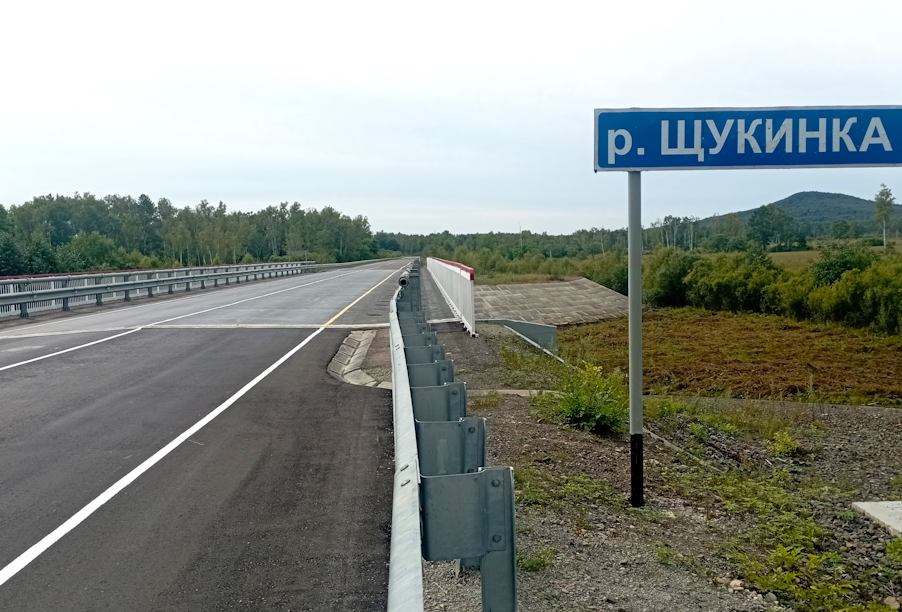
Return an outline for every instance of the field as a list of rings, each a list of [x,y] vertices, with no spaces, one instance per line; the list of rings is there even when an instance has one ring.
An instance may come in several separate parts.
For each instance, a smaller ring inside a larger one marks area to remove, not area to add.
[[[807,268],[813,263],[818,260],[820,255],[819,251],[813,250],[801,251],[777,252],[769,254],[774,263],[783,267],[790,271],[795,271]]]
[[[685,308],[659,310],[646,313],[643,320],[644,380],[647,392],[654,394],[673,394],[760,399],[786,399],[852,404],[902,405],[902,337],[876,335],[860,330],[797,321],[769,315],[716,312]],[[571,363],[590,362],[608,371],[618,368],[626,371],[628,351],[627,319],[564,328],[559,331],[559,344],[562,356]]]

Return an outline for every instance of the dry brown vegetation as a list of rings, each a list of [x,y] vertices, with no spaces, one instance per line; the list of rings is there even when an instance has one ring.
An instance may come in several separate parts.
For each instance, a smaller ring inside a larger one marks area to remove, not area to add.
[[[646,313],[643,319],[645,384],[648,392],[655,394],[676,394],[764,399],[788,399],[855,404],[902,405],[902,337],[877,335],[865,331],[798,321],[770,315],[728,313],[684,308],[660,310]],[[559,330],[559,342],[562,356],[572,363],[589,362],[609,371],[618,368],[626,371],[628,351],[627,319],[571,327]]]

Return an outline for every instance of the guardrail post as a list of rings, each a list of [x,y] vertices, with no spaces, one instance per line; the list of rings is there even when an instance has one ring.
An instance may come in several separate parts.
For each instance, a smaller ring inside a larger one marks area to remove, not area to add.
[[[96,306],[102,306],[103,304],[102,297],[102,293],[97,293],[95,297],[96,297]],[[102,282],[102,276],[95,279],[95,284],[99,286]]]
[[[515,543],[513,470],[509,467],[483,468],[478,473],[428,477],[423,475],[420,489],[423,518],[423,557],[430,561],[479,558],[479,566],[481,574],[483,611],[512,612],[517,609],[516,594],[516,548]]]
[[[124,291],[124,296],[123,301],[127,302],[131,301],[130,295],[130,291],[126,288]],[[129,278],[130,275],[126,274],[124,275],[123,276],[123,282],[127,282]]]
[[[27,301],[22,303],[18,304],[19,308],[19,318],[29,318],[28,305]],[[28,290],[29,285],[28,281],[19,285],[20,287],[20,291],[24,292]]]
[[[62,310],[65,312],[70,311],[69,302],[69,298],[62,298]],[[68,279],[62,280],[62,287],[64,288],[68,287],[69,282]]]

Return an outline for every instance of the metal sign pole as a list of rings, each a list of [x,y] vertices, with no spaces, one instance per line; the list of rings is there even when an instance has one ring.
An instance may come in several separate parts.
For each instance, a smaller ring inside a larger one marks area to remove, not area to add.
[[[643,418],[643,377],[642,354],[642,282],[641,278],[643,242],[641,222],[641,173],[637,171],[628,171],[628,299],[629,353],[629,404],[630,438],[631,490],[631,506],[636,507],[644,506]]]

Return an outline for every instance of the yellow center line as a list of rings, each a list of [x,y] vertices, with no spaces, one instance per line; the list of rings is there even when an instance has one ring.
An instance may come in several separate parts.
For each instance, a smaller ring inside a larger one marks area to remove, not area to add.
[[[327,327],[353,306],[379,286],[388,280],[400,270],[395,270],[388,276],[360,296],[325,323],[324,323],[322,327]]]

